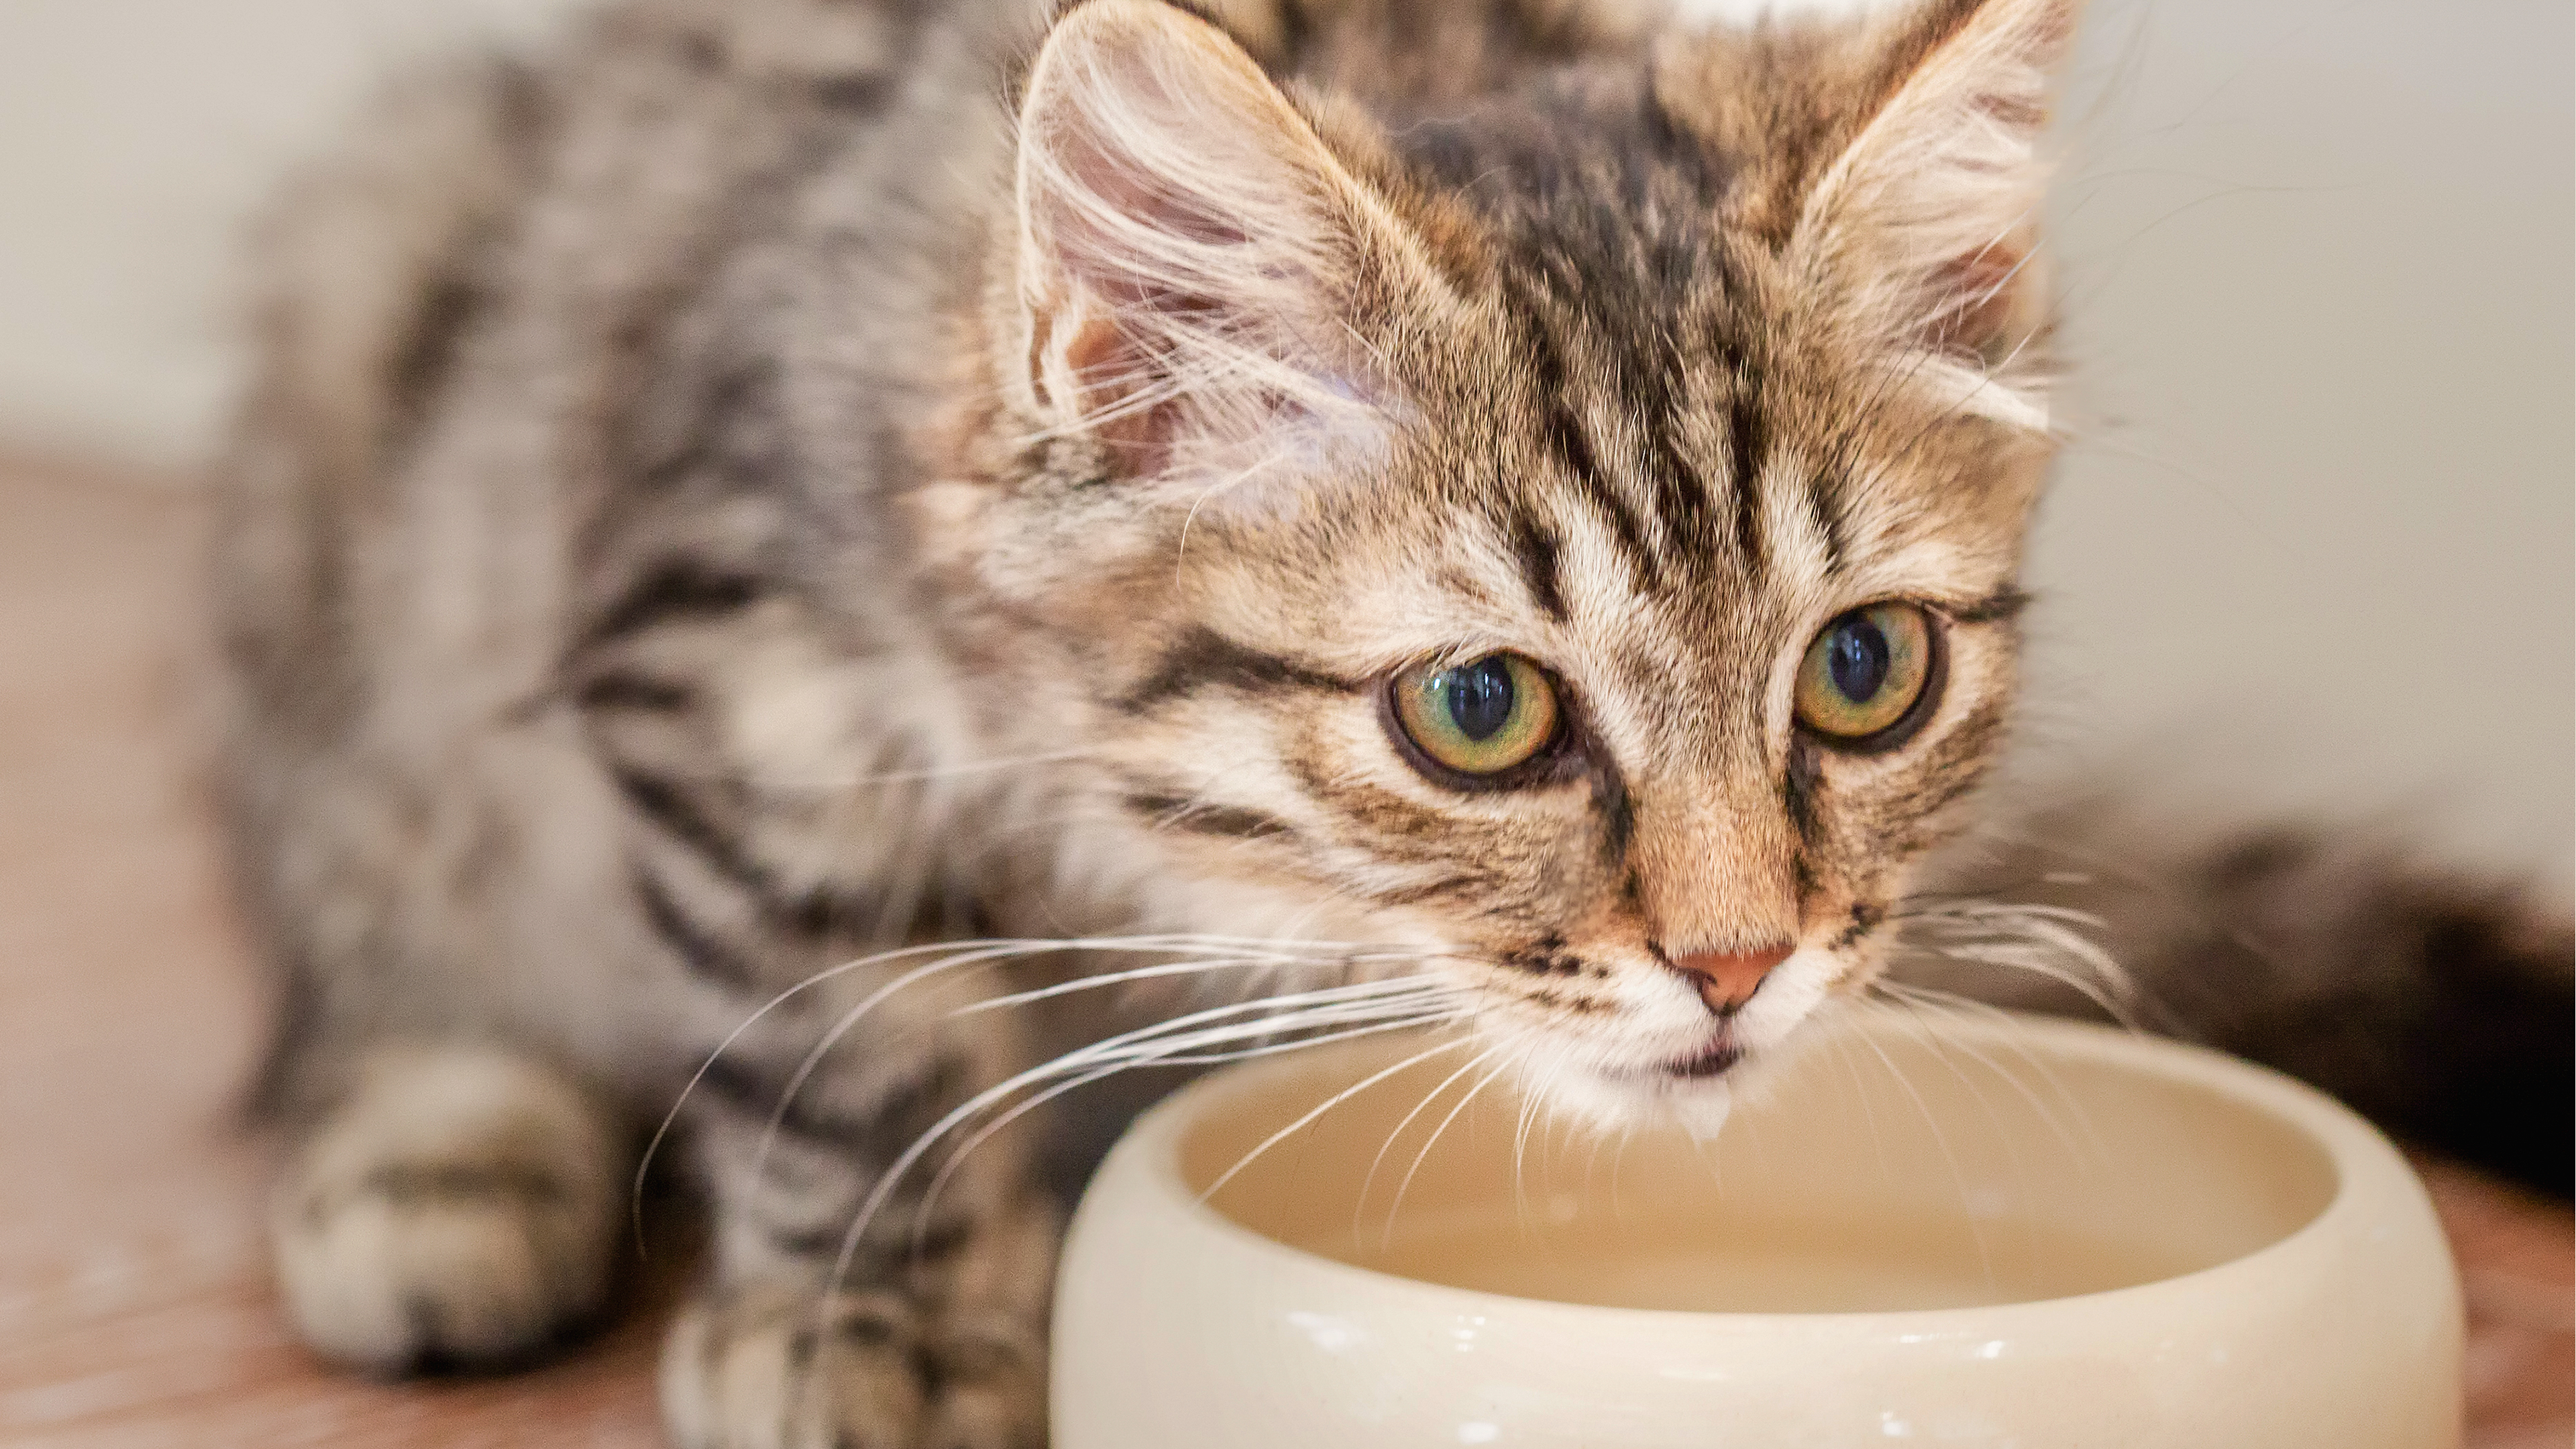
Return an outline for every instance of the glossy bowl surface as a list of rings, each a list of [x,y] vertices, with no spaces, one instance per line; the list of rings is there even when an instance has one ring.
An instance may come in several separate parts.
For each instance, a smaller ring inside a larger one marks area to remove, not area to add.
[[[1468,1098],[1484,1069],[1455,1074],[1475,1049],[1422,1038],[1359,1041],[1245,1063],[1196,1082],[1142,1117],[1102,1166],[1074,1220],[1059,1281],[1053,1360],[1056,1449],[1446,1445],[1733,1446],[1935,1444],[2113,1449],[2446,1449],[2459,1443],[2461,1310],[2449,1254],[2419,1182],[2383,1137],[2340,1105],[2286,1078],[2200,1050],[2062,1022],[1961,1023],[1857,1011],[1761,1083],[1712,1142],[1661,1131],[1596,1141],[1524,1111],[1500,1080]]]

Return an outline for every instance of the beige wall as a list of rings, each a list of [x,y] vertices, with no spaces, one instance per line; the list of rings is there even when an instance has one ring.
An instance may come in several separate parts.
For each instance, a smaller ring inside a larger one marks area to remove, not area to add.
[[[2576,786],[2576,577],[2571,329],[2571,14],[2566,1],[2097,0],[2067,128],[2071,159],[2057,212],[2077,377],[2065,418],[2077,438],[2039,536],[2035,736],[2056,758],[2132,758],[2184,798],[2415,810],[2419,826],[2474,854],[2567,877]],[[564,5],[554,0],[8,0],[0,25],[0,438],[169,463],[198,456],[234,376],[221,328],[225,241],[236,218],[281,159],[321,142],[368,72],[441,36],[539,28]]]
[[[2103,98],[2069,125],[2075,156],[2058,202],[2077,381],[2072,448],[2038,538],[2043,686],[2065,737],[2096,753],[2110,740],[2160,740],[2185,785],[2247,799],[2412,807],[2446,838],[2487,858],[2543,866],[2565,892],[2576,798],[2576,367],[2571,367],[2576,12],[2563,1],[2167,0],[2097,6],[2077,94]]]
[[[450,37],[532,30],[566,5],[525,0],[0,0],[0,438],[168,465],[198,456],[235,375],[225,338],[228,247],[233,230],[276,167],[328,140],[330,126],[383,65]]]

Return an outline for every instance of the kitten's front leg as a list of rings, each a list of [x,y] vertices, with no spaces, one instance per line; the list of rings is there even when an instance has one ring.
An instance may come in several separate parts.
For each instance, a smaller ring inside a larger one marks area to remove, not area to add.
[[[667,1340],[660,1377],[665,1414],[675,1442],[687,1449],[1030,1449],[1045,1443],[1046,1326],[1058,1233],[1056,1207],[1028,1183],[1025,1154],[1013,1132],[979,1144],[929,1203],[923,1195],[947,1157],[933,1151],[894,1185],[835,1283],[845,1235],[890,1164],[924,1128],[984,1082],[958,1072],[955,1058],[926,1068],[914,1085],[863,1111],[802,1105],[784,1117],[763,1161],[760,1144],[779,1090],[762,1074],[710,1075],[717,1088],[696,1124],[717,1214],[717,1263],[710,1281]]]

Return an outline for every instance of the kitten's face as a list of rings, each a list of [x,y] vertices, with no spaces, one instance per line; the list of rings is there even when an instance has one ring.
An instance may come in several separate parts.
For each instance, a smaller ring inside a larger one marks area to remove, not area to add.
[[[1505,104],[1412,128],[1401,157],[1360,131],[1324,141],[1231,68],[1191,95],[1189,66],[1230,64],[1205,32],[1139,0],[1094,25],[1113,60],[1167,42],[1107,121],[1041,111],[1053,94],[1104,105],[1040,61],[1028,134],[1073,156],[1034,185],[1088,185],[1141,223],[1132,237],[1077,238],[1022,186],[1040,266],[1028,296],[1036,410],[1083,396],[1037,479],[1023,479],[987,564],[1057,620],[1086,693],[1093,767],[1111,808],[1201,898],[1323,935],[1424,946],[1429,970],[1462,985],[1477,1025],[1556,1103],[1604,1121],[1658,1108],[1702,1119],[1722,1112],[1729,1073],[1875,971],[1910,860],[1941,836],[1995,748],[2014,683],[2013,576],[2045,452],[2026,392],[1976,378],[2034,331],[1986,255],[1911,257],[1902,223],[1866,229],[1898,179],[1870,175],[1869,116],[1896,112],[1979,16],[1953,17],[1847,126],[1858,162],[1797,174],[1794,205],[1715,182],[1760,135],[1670,92],[1741,59],[1721,43],[1541,82]],[[1288,187],[1291,197],[1197,196],[1138,142],[1160,106],[1205,129],[1230,104],[1256,133],[1204,187]],[[1783,236],[1752,235],[1756,206],[1803,215]],[[1548,129],[1539,155],[1507,133],[1534,118]],[[1146,155],[1123,180],[1114,147]],[[1146,252],[1121,279],[1117,247]],[[1301,220],[1320,235],[1283,250]]]

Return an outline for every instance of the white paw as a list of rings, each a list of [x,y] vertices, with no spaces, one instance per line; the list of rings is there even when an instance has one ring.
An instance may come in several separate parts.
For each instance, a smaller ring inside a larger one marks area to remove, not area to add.
[[[692,1305],[671,1331],[662,1362],[661,1389],[668,1430],[681,1449],[1036,1449],[1044,1443],[1044,1349],[1018,1333],[923,1332],[920,1316],[897,1294],[849,1293],[821,1312],[811,1291],[767,1284],[725,1291]]]
[[[281,1282],[291,1312],[309,1343],[328,1357],[376,1371],[397,1372],[429,1362],[490,1363],[525,1354],[597,1309],[605,1293],[622,1189],[619,1142],[592,1102],[544,1067],[494,1052],[405,1050],[382,1053],[369,1062],[357,1092],[308,1137],[278,1185],[272,1204],[272,1233]]]

